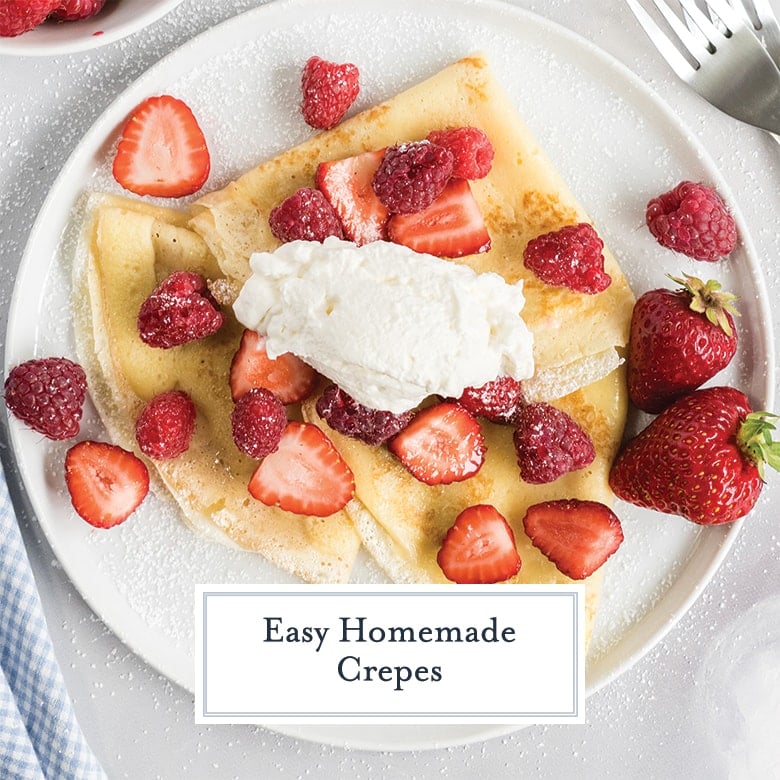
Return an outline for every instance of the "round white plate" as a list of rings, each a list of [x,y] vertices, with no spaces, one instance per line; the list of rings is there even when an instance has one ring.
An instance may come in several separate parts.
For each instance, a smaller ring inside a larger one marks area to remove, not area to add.
[[[111,43],[134,33],[153,23],[174,9],[183,0],[109,0],[98,14],[82,20],[67,22],[48,21],[21,35],[9,38],[0,37],[0,55],[19,56],[54,56],[89,50]]]
[[[8,367],[34,355],[73,354],[68,269],[79,230],[84,193],[93,189],[119,191],[110,174],[111,153],[125,115],[146,96],[166,91],[186,100],[200,120],[213,152],[213,171],[206,189],[219,187],[249,167],[310,135],[297,112],[300,66],[312,54],[360,65],[363,91],[354,110],[362,109],[424,78],[458,58],[478,50],[487,54],[498,76],[623,265],[636,292],[668,284],[663,274],[687,272],[716,277],[742,298],[739,355],[717,381],[741,387],[758,407],[771,407],[773,359],[766,294],[744,224],[717,169],[669,109],[621,65],[590,44],[530,13],[496,2],[395,0],[391,9],[385,0],[289,0],[262,6],[201,35],[153,67],[114,102],[81,142],[56,182],[36,222],[19,273],[10,312],[6,348]],[[50,444],[11,419],[11,436],[25,487],[56,556],[90,605],[127,645],[166,676],[192,691],[194,683],[193,640],[193,585],[198,583],[290,581],[259,558],[199,539],[185,529],[167,503],[150,497],[132,520],[109,532],[97,532],[72,513],[61,474],[65,444]],[[704,588],[736,536],[739,526],[707,528],[618,504],[627,541],[607,565],[607,582],[588,660],[587,690],[593,693],[629,667],[663,637]],[[686,177],[716,185],[735,211],[743,240],[728,261],[705,266],[659,248],[643,226],[644,203]],[[478,725],[457,727],[280,727],[285,733],[333,744],[380,749],[429,748],[480,740],[512,729]],[[88,408],[82,437],[102,435],[100,424]],[[365,561],[355,576],[369,582],[379,577]]]

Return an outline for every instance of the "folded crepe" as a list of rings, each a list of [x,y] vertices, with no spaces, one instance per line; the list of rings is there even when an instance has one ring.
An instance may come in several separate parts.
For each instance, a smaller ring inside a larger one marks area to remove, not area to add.
[[[193,203],[190,226],[205,239],[225,275],[240,284],[249,277],[249,255],[278,246],[267,225],[270,210],[301,186],[312,186],[318,163],[425,137],[432,130],[461,126],[478,126],[489,136],[496,154],[489,176],[471,183],[492,240],[490,251],[458,259],[480,272],[497,272],[510,283],[523,279],[526,303],[522,316],[534,335],[535,376],[523,383],[528,400],[552,400],[577,420],[593,439],[597,458],[588,468],[567,475],[548,485],[531,485],[521,482],[509,427],[484,423],[488,449],[485,463],[477,475],[461,483],[432,487],[419,482],[383,447],[373,447],[334,432],[316,413],[314,399],[303,404],[303,415],[326,430],[355,473],[357,498],[347,507],[364,544],[393,580],[400,582],[445,582],[435,557],[444,535],[460,511],[471,504],[490,503],[503,512],[513,527],[523,563],[516,582],[549,583],[570,581],[531,544],[521,527],[527,505],[552,498],[575,498],[612,502],[606,476],[622,435],[626,411],[626,395],[620,353],[626,343],[634,299],[623,272],[607,248],[604,253],[612,284],[600,294],[588,295],[545,284],[523,266],[522,251],[530,239],[569,224],[591,221],[548,159],[480,55],[458,61],[427,80],[256,167],[220,191],[208,194]],[[588,631],[592,623],[601,576],[598,572],[587,582]]]
[[[141,304],[163,278],[179,268],[195,272],[213,281],[222,277],[217,264],[202,239],[186,227],[187,214],[130,199],[101,195],[92,197],[87,205],[89,218],[74,269],[75,326],[78,356],[87,374],[91,397],[112,439],[142,457],[135,440],[135,421],[145,402],[162,391],[185,390],[194,401],[197,411],[195,433],[188,451],[174,459],[146,461],[181,509],[184,520],[195,530],[216,540],[263,554],[273,564],[309,582],[342,582],[348,580],[360,543],[351,519],[342,511],[325,519],[299,516],[261,503],[250,496],[247,486],[256,463],[239,452],[232,439],[230,417],[233,406],[228,382],[229,368],[243,329],[231,316],[216,335],[170,349],[149,348],[138,336],[137,317]]]

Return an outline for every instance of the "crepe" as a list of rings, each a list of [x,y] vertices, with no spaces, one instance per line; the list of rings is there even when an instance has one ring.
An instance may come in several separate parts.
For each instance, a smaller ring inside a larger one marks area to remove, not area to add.
[[[170,349],[150,348],[139,339],[136,321],[140,305],[162,279],[177,268],[193,271],[213,280],[221,276],[217,263],[200,237],[185,226],[188,214],[125,198],[94,195],[86,207],[90,216],[74,270],[74,291],[77,350],[88,379],[92,399],[112,439],[140,456],[134,436],[135,421],[145,401],[165,390],[180,389],[190,394],[197,408],[196,430],[188,451],[172,460],[145,460],[180,507],[185,521],[197,531],[219,541],[263,554],[269,561],[308,582],[342,582],[348,580],[360,543],[352,522],[343,511],[327,518],[304,517],[262,504],[251,497],[246,488],[256,463],[242,454],[233,443],[230,421],[233,406],[228,381],[230,363],[244,329],[231,317],[216,335]]]
[[[526,303],[522,316],[534,335],[535,376],[522,383],[528,400],[551,400],[577,420],[595,442],[596,458],[590,466],[545,485],[527,485],[520,480],[510,427],[483,423],[488,448],[486,462],[477,475],[461,483],[431,487],[416,480],[384,447],[373,447],[338,434],[316,415],[314,398],[303,405],[303,415],[327,432],[355,473],[357,497],[347,508],[367,549],[395,582],[446,582],[435,558],[445,533],[461,510],[476,503],[491,503],[506,516],[514,530],[523,566],[514,581],[530,583],[570,583],[531,543],[522,530],[522,518],[529,504],[555,498],[580,498],[612,503],[606,476],[622,435],[627,403],[620,351],[626,346],[634,297],[614,256],[605,248],[605,268],[613,282],[603,293],[588,295],[544,284],[522,265],[522,251],[530,239],[568,224],[591,220],[549,161],[480,55],[462,59],[420,84],[253,169],[223,189],[195,201],[191,226],[207,242],[224,273],[241,284],[249,275],[248,257],[255,251],[271,251],[277,244],[268,227],[269,210],[301,186],[313,186],[316,167],[322,160],[337,159],[405,141],[424,139],[431,130],[472,125],[485,131],[496,150],[492,169],[486,178],[471,183],[493,243],[488,252],[459,259],[479,272],[496,271],[510,283],[523,279]],[[602,577],[599,571],[586,581],[586,634],[591,632]]]

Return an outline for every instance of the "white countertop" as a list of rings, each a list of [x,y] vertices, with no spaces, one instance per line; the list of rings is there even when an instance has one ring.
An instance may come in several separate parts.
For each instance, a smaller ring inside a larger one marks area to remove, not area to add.
[[[156,673],[117,639],[89,609],[64,575],[34,519],[22,517],[23,527],[58,656],[83,729],[110,778],[399,777],[674,777],[767,777],[775,736],[766,725],[780,722],[780,541],[772,508],[780,505],[780,475],[769,473],[769,483],[724,564],[685,617],[631,670],[586,700],[587,722],[584,726],[535,726],[486,742],[424,752],[384,753],[341,749],[292,739],[255,726],[194,726],[192,696]],[[85,53],[52,58],[0,58],[0,297],[3,333],[15,272],[37,213],[67,156],[111,100],[154,62],[196,34],[261,2],[241,0],[219,3],[185,0],[174,12],[132,38]],[[620,0],[518,0],[518,5],[569,28],[611,53],[647,82],[675,110],[716,163],[739,204],[762,263],[772,302],[779,303],[780,215],[780,146],[765,134],[727,118],[704,103],[672,75]],[[730,684],[754,700],[746,732],[724,694]],[[766,634],[767,626],[775,626],[775,649],[766,657],[751,656],[751,631]],[[724,649],[712,657],[712,647],[725,637]],[[775,340],[780,343],[780,318],[774,317]],[[729,683],[729,674],[739,668],[743,677]],[[728,662],[747,649],[738,667]],[[6,458],[6,429],[0,442]]]

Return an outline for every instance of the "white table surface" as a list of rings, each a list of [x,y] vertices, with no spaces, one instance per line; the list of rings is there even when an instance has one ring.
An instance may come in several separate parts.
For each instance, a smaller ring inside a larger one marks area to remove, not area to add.
[[[725,637],[727,649],[740,639],[750,648],[751,629],[765,631],[770,610],[780,633],[780,540],[776,508],[780,506],[780,476],[772,473],[758,505],[724,564],[692,608],[661,643],[619,679],[587,699],[585,726],[532,726],[500,739],[432,751],[388,753],[348,750],[291,739],[256,726],[199,727],[193,724],[193,697],[155,672],[123,645],[89,609],[63,573],[36,524],[21,507],[21,520],[56,648],[82,727],[110,778],[417,777],[669,778],[780,777],[780,753],[774,745],[780,714],[780,639],[767,657],[747,657],[739,668],[754,676],[738,681],[739,694],[751,698],[747,723],[742,724],[711,676],[723,673],[707,654],[715,642]],[[0,330],[4,333],[13,278],[36,214],[68,155],[111,100],[154,62],[196,34],[240,12],[261,4],[255,0],[185,0],[174,12],[132,38],[85,53],[52,58],[0,57]],[[673,77],[620,0],[518,0],[517,4],[572,29],[618,58],[654,88],[677,112],[718,165],[738,201],[762,262],[772,301],[779,304],[780,216],[780,146],[762,133],[722,116]],[[7,431],[2,423],[0,450],[8,470]],[[779,317],[774,316],[775,341],[780,344]]]

